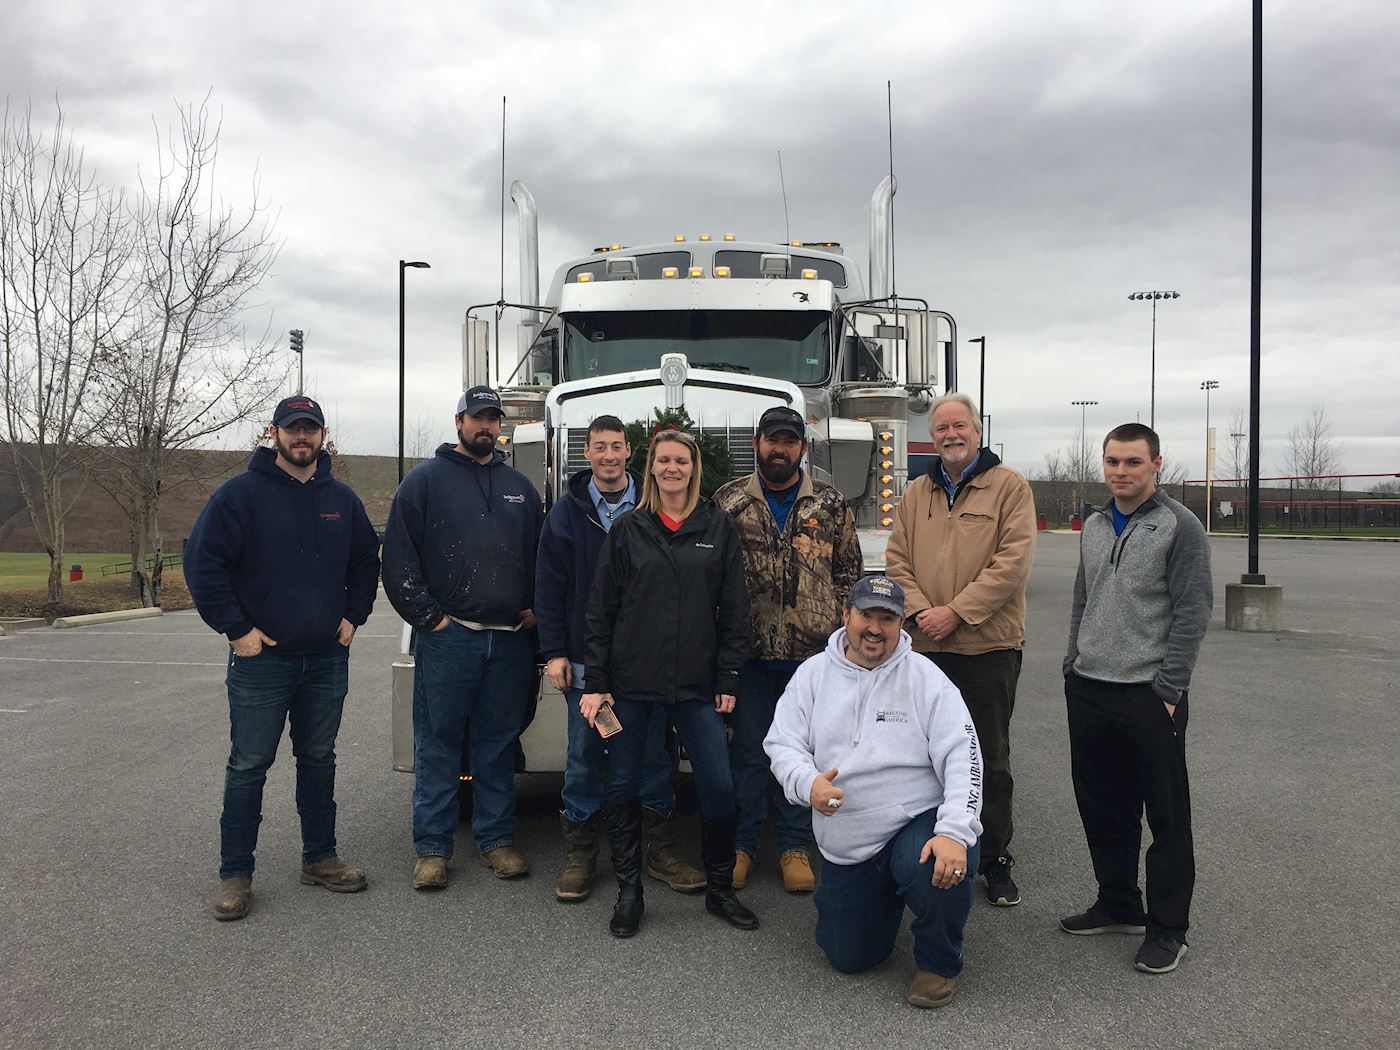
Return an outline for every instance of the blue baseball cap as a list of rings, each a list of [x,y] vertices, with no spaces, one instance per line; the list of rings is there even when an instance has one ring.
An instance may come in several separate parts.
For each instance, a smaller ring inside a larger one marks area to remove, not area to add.
[[[848,604],[862,610],[877,608],[889,610],[902,619],[904,615],[904,594],[899,584],[885,576],[866,576],[856,582],[849,593]]]

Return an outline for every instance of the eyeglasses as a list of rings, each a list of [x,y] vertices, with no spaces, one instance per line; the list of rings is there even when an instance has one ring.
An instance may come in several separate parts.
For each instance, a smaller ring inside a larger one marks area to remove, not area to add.
[[[299,420],[285,426],[280,426],[278,429],[290,434],[297,435],[311,435],[318,434],[323,429],[320,425],[308,420]]]

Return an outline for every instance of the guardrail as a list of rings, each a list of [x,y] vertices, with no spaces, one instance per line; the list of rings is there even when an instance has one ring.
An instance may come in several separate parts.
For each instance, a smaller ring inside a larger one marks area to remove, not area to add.
[[[130,574],[133,570],[133,563],[130,559],[123,562],[109,564],[100,567],[100,575],[104,576],[126,574]],[[182,564],[182,555],[174,554],[163,556],[161,560],[163,570]],[[148,571],[153,569],[155,565],[155,556],[146,556],[146,567]]]

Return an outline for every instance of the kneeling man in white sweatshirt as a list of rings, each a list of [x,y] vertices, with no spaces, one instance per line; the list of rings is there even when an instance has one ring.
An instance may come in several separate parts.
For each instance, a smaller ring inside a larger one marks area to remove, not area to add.
[[[853,587],[843,611],[843,627],[832,634],[824,651],[801,664],[780,700],[764,744],[774,775],[790,801],[814,809],[814,835],[824,861],[816,897],[816,941],[837,971],[863,971],[889,958],[907,907],[912,911],[916,972],[907,994],[912,1006],[939,1007],[951,1000],[963,962],[963,930],[971,907],[973,874],[978,870],[982,779],[981,757],[974,725],[957,689],[936,666],[912,652],[910,637],[901,630],[905,598],[899,584],[880,576],[863,578]]]

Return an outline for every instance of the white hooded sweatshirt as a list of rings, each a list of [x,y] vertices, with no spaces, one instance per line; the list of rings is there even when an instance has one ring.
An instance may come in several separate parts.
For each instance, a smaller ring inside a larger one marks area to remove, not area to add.
[[[876,668],[866,670],[846,656],[846,634],[844,626],[830,636],[826,649],[801,664],[779,701],[764,745],[775,777],[792,803],[809,806],[812,784],[820,773],[837,767],[836,785],[845,791],[843,805],[830,816],[813,815],[814,834],[823,858],[849,866],[871,859],[918,814],[937,809],[935,832],[972,847],[981,835],[982,764],[974,725],[958,690],[931,661],[913,652],[909,635],[902,631],[894,656]]]

